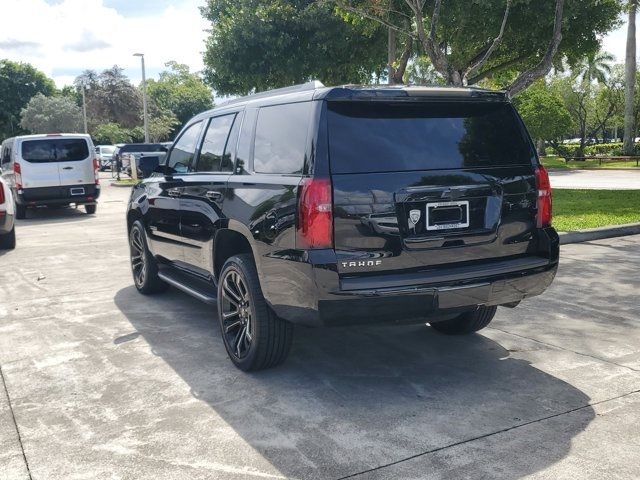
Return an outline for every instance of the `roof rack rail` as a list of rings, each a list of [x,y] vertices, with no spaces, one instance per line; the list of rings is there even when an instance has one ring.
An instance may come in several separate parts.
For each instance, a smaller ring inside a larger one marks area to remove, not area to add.
[[[274,89],[252,94],[227,101],[220,104],[219,106],[225,106],[250,100],[279,95],[315,90],[319,88],[323,88],[324,84],[318,80],[314,80],[301,84]]]

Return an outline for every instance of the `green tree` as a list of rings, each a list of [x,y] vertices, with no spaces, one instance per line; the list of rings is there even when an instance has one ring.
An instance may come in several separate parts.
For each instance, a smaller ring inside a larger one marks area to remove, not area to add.
[[[128,130],[115,123],[105,123],[96,126],[93,131],[93,137],[97,144],[102,144],[111,145],[121,143],[129,143],[132,139],[131,132]]]
[[[151,79],[147,81],[147,90],[152,106],[164,113],[161,115],[155,114],[154,117],[167,117],[167,113],[171,112],[174,116],[173,125],[169,133],[177,131],[191,118],[198,113],[213,108],[213,99],[211,90],[197,73],[190,72],[188,66],[171,61],[166,64],[169,69],[161,73],[158,80]],[[158,120],[158,125],[164,122]]]
[[[576,64],[573,70],[577,72],[577,78],[584,82],[593,83],[605,83],[612,71],[612,64],[615,58],[614,56],[607,52],[597,51],[590,53]]]
[[[589,116],[590,122],[600,134],[603,141],[609,138],[609,133],[612,138],[618,138],[617,127],[624,125],[624,73],[622,65],[617,65],[610,69],[610,74],[601,82],[595,87],[593,108]]]
[[[599,36],[609,31],[619,24],[618,17],[622,8],[620,0],[557,0],[553,1],[499,0],[470,1],[466,0],[404,0],[411,21],[399,22],[390,14],[398,10],[397,2],[389,0],[320,0],[324,3],[331,3],[343,10],[358,14],[407,36],[416,38],[422,51],[428,56],[433,67],[449,85],[475,84],[488,78],[514,95],[522,91],[538,79],[544,77],[561,58],[567,57],[571,64],[589,53],[597,50]]]
[[[73,101],[65,97],[59,96],[47,97],[38,92],[29,102],[25,108],[21,111],[21,127],[26,130],[34,134],[51,133],[74,133],[82,131],[82,111]]]
[[[168,111],[164,111],[151,116],[148,126],[150,141],[155,143],[169,140],[173,131],[180,123],[173,112]]]
[[[539,148],[541,143],[547,142],[557,145],[560,139],[565,136],[571,131],[573,124],[571,116],[563,102],[562,97],[553,89],[548,87],[543,80],[539,80],[516,99],[515,105],[522,117],[532,138],[538,142]]]
[[[0,60],[0,139],[13,135],[23,133],[20,123],[21,111],[36,94],[41,93],[50,97],[55,91],[55,83],[43,73],[26,63],[19,63],[6,60]]]
[[[142,113],[142,94],[129,80],[123,73],[123,69],[115,65],[99,74],[90,70],[84,72],[73,81],[80,96],[81,88],[85,88],[85,92],[87,107],[87,115],[90,133],[98,125],[106,123],[116,123],[125,128],[133,128],[141,123]]]
[[[369,83],[375,74],[380,76],[384,70],[387,32],[383,27],[371,24],[347,23],[335,14],[332,6],[320,4],[313,0],[208,0],[202,11],[204,17],[212,23],[211,33],[208,39],[204,56],[205,68],[205,79],[218,93],[235,95],[301,83],[314,78],[329,84],[352,83]]]

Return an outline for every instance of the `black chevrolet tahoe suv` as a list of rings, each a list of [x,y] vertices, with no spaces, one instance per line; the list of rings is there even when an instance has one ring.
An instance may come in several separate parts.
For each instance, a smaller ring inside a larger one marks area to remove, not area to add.
[[[542,293],[551,283],[558,267],[559,239],[551,224],[551,193],[548,176],[515,109],[503,93],[470,88],[324,86],[313,82],[237,99],[194,117],[180,133],[157,172],[133,188],[127,212],[132,271],[136,288],[143,294],[162,292],[169,284],[217,307],[223,342],[233,363],[242,370],[256,370],[280,364],[290,350],[294,325],[325,326],[380,322],[425,323],[446,334],[470,334],[490,324],[498,306],[515,307],[522,299]]]

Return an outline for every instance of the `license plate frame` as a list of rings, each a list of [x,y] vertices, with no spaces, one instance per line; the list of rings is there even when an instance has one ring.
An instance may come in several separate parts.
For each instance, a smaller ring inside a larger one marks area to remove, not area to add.
[[[81,196],[85,195],[85,188],[83,187],[71,187],[70,190],[70,195],[73,196]]]
[[[425,225],[427,231],[435,231],[467,228],[470,224],[469,219],[469,200],[463,200],[461,201],[434,202],[426,204],[426,210]],[[433,213],[432,215],[433,210],[444,207],[459,207],[461,210],[461,222],[439,223],[432,223]]]

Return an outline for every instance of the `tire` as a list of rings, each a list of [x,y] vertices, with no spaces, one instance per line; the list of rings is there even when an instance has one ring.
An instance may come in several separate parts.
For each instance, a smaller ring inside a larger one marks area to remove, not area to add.
[[[291,347],[293,335],[293,325],[275,315],[268,306],[263,296],[253,257],[249,254],[241,254],[228,259],[223,266],[218,283],[218,314],[222,337],[229,357],[238,368],[244,371],[252,371],[270,368],[280,364],[286,359]]]
[[[430,325],[438,332],[450,335],[464,335],[474,333],[488,326],[494,317],[497,309],[496,306],[481,306],[473,311],[466,312],[452,319],[433,323]]]
[[[16,203],[15,206],[15,215],[16,219],[24,219],[26,218],[26,214],[27,208],[25,205],[21,205]]]
[[[164,291],[168,288],[168,284],[161,280],[158,275],[158,266],[155,259],[149,250],[147,244],[143,224],[138,220],[133,223],[130,230],[129,239],[131,265],[134,284],[137,290],[143,294],[152,294]]]
[[[11,231],[5,234],[0,235],[0,249],[10,250],[14,249],[16,245],[15,226],[14,226]]]
[[[94,214],[96,213],[97,205],[93,204],[85,204],[84,207],[87,214]]]

